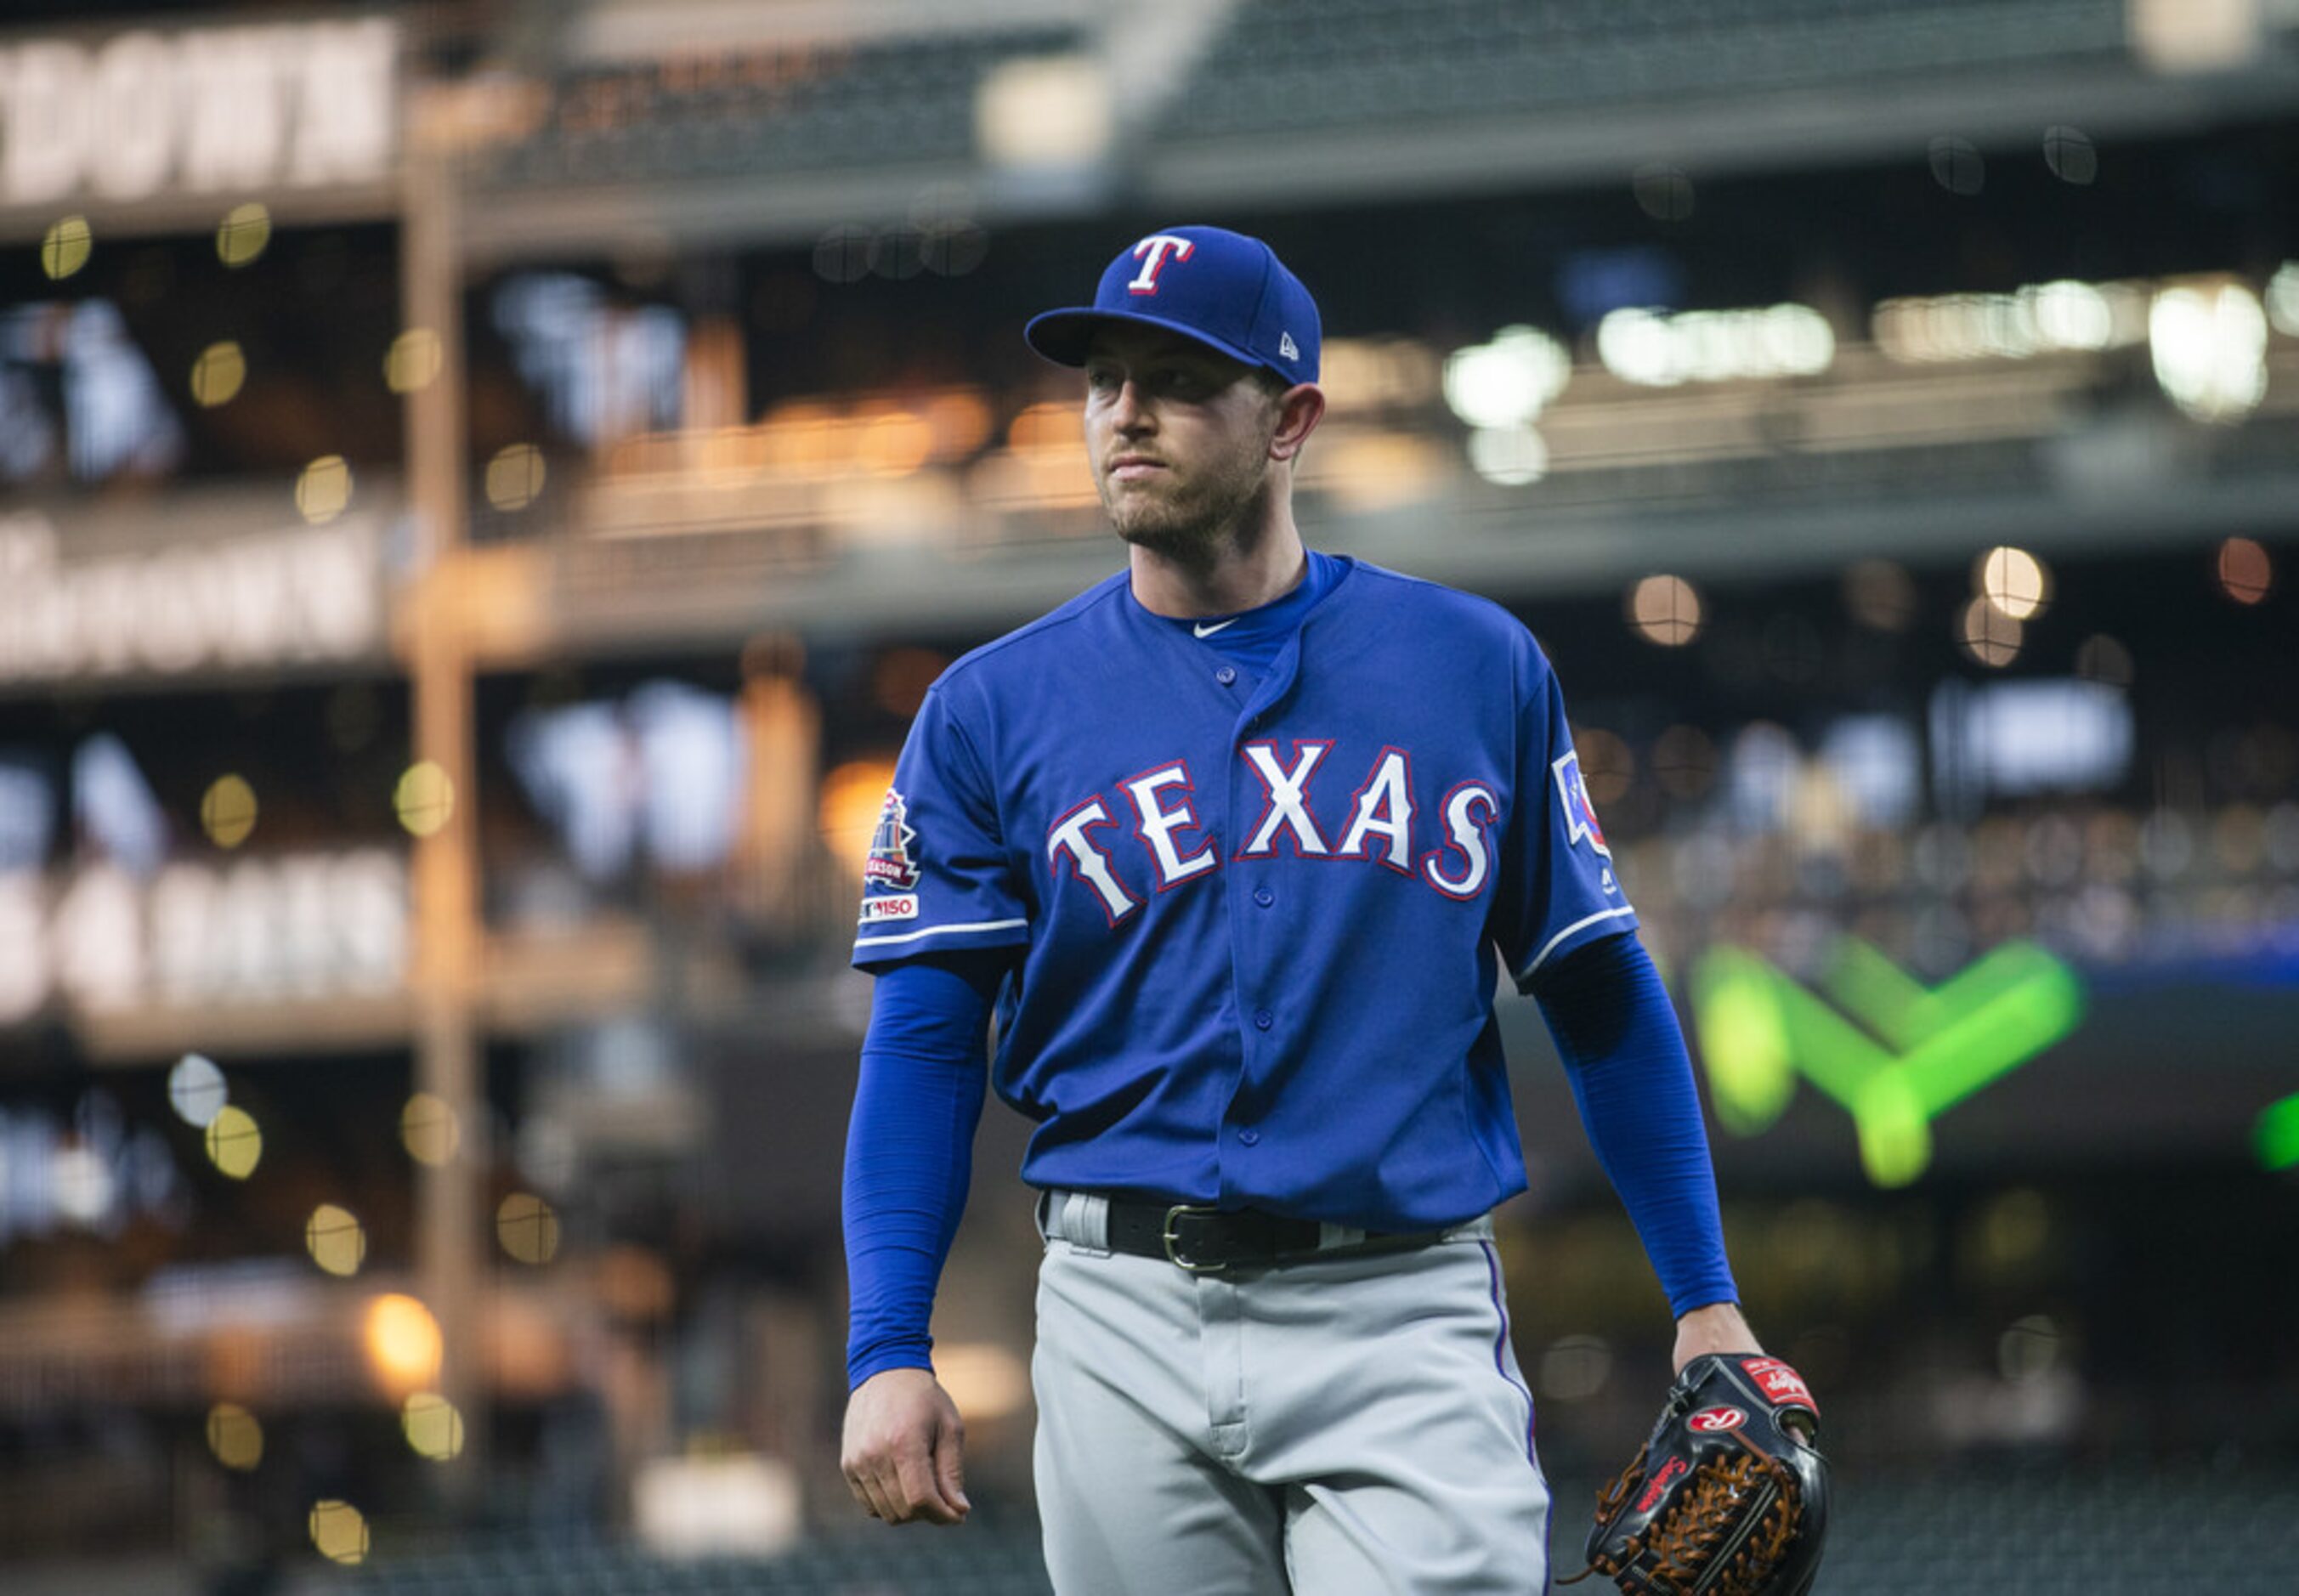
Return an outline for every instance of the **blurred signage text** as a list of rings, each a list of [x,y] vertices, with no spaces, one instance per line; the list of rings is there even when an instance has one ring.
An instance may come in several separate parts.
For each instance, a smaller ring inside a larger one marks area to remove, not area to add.
[[[332,524],[67,563],[59,558],[57,529],[43,513],[29,511],[0,518],[0,684],[255,668],[353,659],[381,652],[384,633],[378,525],[370,518],[349,517]]]
[[[214,864],[187,861],[170,864],[146,882],[112,864],[88,867],[54,883],[29,871],[0,877],[0,943],[15,952],[0,970],[0,1024],[28,1020],[56,995],[83,1011],[109,1012],[162,1006],[250,1004],[399,992],[404,981],[410,894],[404,860],[390,851],[372,848]]]
[[[387,177],[396,145],[398,29],[386,18],[164,32],[136,29],[95,43],[74,38],[32,39],[0,49],[0,206],[47,205],[81,198],[126,204],[170,195],[362,184]]]

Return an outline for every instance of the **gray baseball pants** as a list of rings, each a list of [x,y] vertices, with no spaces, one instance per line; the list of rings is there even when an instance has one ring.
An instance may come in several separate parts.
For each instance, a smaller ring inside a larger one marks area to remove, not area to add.
[[[1039,1208],[1047,1246],[1040,1274],[1033,1376],[1039,1416],[1033,1462],[1048,1567],[1058,1596],[1538,1596],[1548,1592],[1548,1492],[1532,1451],[1532,1403],[1512,1351],[1490,1218],[1469,1223],[1418,1251],[1315,1259],[1264,1269],[1195,1276],[1169,1262],[1107,1251],[1100,1199],[1055,1192]]]

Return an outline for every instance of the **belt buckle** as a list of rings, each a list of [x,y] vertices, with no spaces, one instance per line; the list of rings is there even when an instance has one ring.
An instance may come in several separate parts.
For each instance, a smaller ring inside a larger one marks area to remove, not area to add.
[[[1178,1249],[1179,1236],[1176,1226],[1179,1220],[1187,1216],[1216,1217],[1220,1211],[1217,1208],[1201,1205],[1176,1204],[1167,1208],[1162,1228],[1162,1238],[1166,1255],[1171,1262],[1186,1272],[1196,1274],[1218,1274],[1231,1267],[1225,1262],[1201,1262],[1184,1257]]]

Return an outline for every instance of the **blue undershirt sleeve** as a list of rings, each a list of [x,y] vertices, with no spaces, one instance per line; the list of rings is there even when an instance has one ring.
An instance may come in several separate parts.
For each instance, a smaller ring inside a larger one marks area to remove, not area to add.
[[[1587,943],[1540,972],[1531,988],[1561,1054],[1590,1143],[1630,1215],[1675,1314],[1739,1298],[1723,1246],[1712,1161],[1688,1053],[1672,1006],[1648,954],[1632,932]]]
[[[992,952],[919,957],[887,968],[877,976],[845,1151],[842,1204],[850,1293],[849,1390],[886,1368],[931,1367],[929,1327],[935,1286],[967,1197],[974,1137],[986,1094],[986,1022],[1008,957]]]

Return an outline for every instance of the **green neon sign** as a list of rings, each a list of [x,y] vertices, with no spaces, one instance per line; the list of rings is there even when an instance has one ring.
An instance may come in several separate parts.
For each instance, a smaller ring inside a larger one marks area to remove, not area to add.
[[[2255,1148],[2262,1165],[2271,1171],[2299,1168],[2299,1093],[2270,1105],[2260,1116],[2254,1132]]]
[[[1870,943],[1847,935],[1838,938],[1822,980],[1823,998],[1754,952],[1726,945],[1712,949],[1697,963],[1691,996],[1695,1024],[1719,1118],[1737,1135],[1759,1134],[1786,1109],[1800,1074],[1854,1118],[1863,1170],[1878,1186],[1902,1186],[1916,1179],[1930,1161],[1932,1120],[2073,1032],[2085,1009],[2082,984],[2071,968],[2032,942],[2004,943],[1937,987],[1926,987]],[[2299,1110],[2294,1110],[2289,1135],[2299,1144]]]

